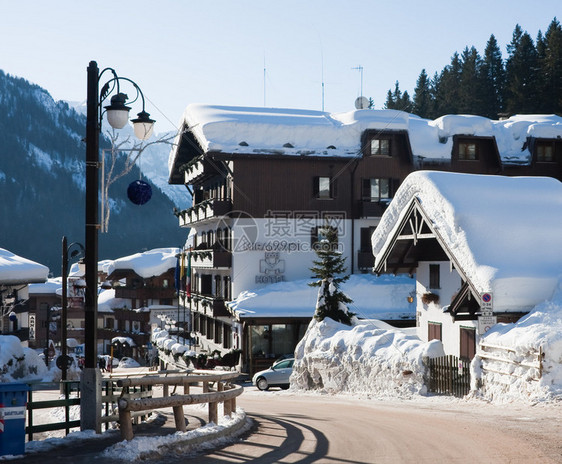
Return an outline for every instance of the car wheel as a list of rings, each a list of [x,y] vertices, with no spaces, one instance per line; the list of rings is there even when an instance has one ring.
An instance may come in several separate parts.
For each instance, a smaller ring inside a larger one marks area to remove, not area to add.
[[[268,382],[267,381],[264,377],[261,377],[257,379],[256,386],[257,384],[258,389],[263,391],[268,390],[269,386]]]

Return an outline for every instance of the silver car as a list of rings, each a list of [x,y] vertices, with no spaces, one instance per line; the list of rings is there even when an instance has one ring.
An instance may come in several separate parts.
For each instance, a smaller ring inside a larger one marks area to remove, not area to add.
[[[272,386],[277,386],[285,389],[289,388],[290,384],[289,378],[290,378],[293,368],[294,358],[288,358],[277,361],[268,369],[257,372],[253,377],[252,381],[254,385],[256,385],[259,390],[267,390]]]

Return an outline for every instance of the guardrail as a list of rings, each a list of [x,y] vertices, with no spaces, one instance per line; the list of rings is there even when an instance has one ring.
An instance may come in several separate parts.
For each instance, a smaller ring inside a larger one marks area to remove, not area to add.
[[[240,373],[234,372],[216,373],[216,371],[193,371],[187,375],[172,377],[150,377],[119,379],[117,385],[123,388],[121,397],[118,402],[119,414],[119,421],[122,438],[129,441],[133,439],[132,414],[140,412],[163,408],[173,408],[176,430],[186,432],[186,425],[183,409],[183,405],[208,403],[209,422],[218,423],[218,404],[223,403],[224,415],[229,416],[236,410],[236,397],[242,394],[243,387],[231,384],[231,380],[238,377]],[[138,396],[130,391],[131,387],[153,386],[162,385],[163,389],[163,396],[159,398]],[[183,386],[184,390],[183,395],[174,395],[177,386]],[[201,388],[202,393],[191,393],[192,388]],[[174,390],[170,396],[169,386],[174,386]]]

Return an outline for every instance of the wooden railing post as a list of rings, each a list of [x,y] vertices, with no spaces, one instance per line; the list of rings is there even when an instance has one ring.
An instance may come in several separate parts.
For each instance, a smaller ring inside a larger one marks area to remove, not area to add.
[[[185,416],[184,415],[183,406],[179,405],[181,406],[174,406],[173,409],[175,424],[177,432],[178,431],[185,432],[186,430]]]

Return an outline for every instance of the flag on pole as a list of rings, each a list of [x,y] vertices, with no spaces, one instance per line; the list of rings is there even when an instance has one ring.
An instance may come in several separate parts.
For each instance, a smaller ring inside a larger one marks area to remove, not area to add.
[[[187,268],[185,278],[185,286],[186,296],[190,297],[191,295],[191,252],[187,252]]]

